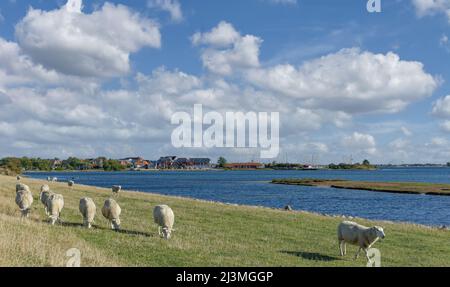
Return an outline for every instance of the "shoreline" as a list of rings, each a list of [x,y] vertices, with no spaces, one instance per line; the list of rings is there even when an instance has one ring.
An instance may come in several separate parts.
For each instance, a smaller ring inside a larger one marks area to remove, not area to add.
[[[316,187],[321,187],[351,190],[361,190],[375,192],[401,194],[427,195],[442,196],[450,196],[450,184],[432,183],[408,182],[381,182],[359,181],[332,179],[275,179],[271,181],[272,184],[305,186]]]

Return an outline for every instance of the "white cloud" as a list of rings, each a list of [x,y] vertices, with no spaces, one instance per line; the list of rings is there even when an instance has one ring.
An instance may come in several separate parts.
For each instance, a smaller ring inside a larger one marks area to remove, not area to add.
[[[426,144],[429,146],[444,147],[448,146],[448,140],[444,138],[440,137],[433,137],[430,142]]]
[[[255,68],[259,66],[259,51],[262,40],[258,37],[251,35],[240,36],[242,35],[235,30],[233,26],[226,22],[221,22],[209,32],[205,33],[198,32],[191,37],[191,40],[194,45],[204,45],[207,47],[202,51],[202,56],[203,65],[211,72],[224,76],[231,75],[235,70],[251,68]]]
[[[246,75],[248,80],[259,87],[271,90],[275,93],[302,100],[306,107],[341,111],[352,114],[374,112],[382,112],[393,113],[402,110],[410,103],[430,96],[438,85],[438,81],[424,71],[423,66],[420,62],[402,61],[397,54],[391,52],[386,54],[375,54],[368,52],[363,52],[358,49],[354,48],[340,51],[305,63],[298,68],[288,64],[267,68],[249,70]]]
[[[195,33],[191,38],[192,43],[195,45],[209,45],[221,47],[226,47],[236,42],[241,37],[239,32],[237,32],[233,26],[229,22],[222,21],[215,27],[209,32],[202,33],[200,32]]]
[[[34,64],[30,57],[25,54],[16,43],[7,41],[0,37],[0,90],[21,85],[36,85],[41,86],[52,85],[56,85],[64,83],[69,86],[81,84],[81,80],[75,78],[62,75],[52,70],[47,70],[41,65]],[[82,85],[87,88],[95,82],[84,80]]]
[[[0,8],[0,23],[4,21],[5,19],[3,15],[2,16],[2,12]]]
[[[129,56],[144,47],[150,47],[157,48],[161,46],[161,37],[158,26],[155,22],[142,16],[123,5],[117,5],[106,3],[99,9],[90,14],[82,13],[82,0],[70,0],[67,4],[59,9],[51,11],[46,11],[30,8],[26,16],[16,26],[16,37],[21,48],[32,57],[33,61],[42,65],[46,68],[66,74],[90,77],[102,77],[119,76],[128,73],[130,69]]]
[[[410,142],[407,140],[400,138],[389,143],[389,147],[394,149],[398,151],[402,150],[406,148],[410,145]]]
[[[442,121],[441,126],[440,124],[442,130],[446,132],[449,132],[450,134],[450,120],[448,120],[443,122]]]
[[[443,118],[450,118],[450,95],[444,97],[439,99],[434,103],[432,112],[435,116]]]
[[[429,15],[433,15],[438,13],[442,13],[446,15],[450,22],[450,1],[448,0],[413,0],[413,3],[416,9],[417,14],[421,17]]]
[[[177,22],[183,20],[183,14],[181,9],[181,5],[178,0],[148,0],[147,5],[151,8],[155,8],[168,12],[170,15],[172,20]]]
[[[409,129],[405,127],[401,127],[401,130],[404,135],[404,136],[408,136],[408,137],[413,135],[413,134]]]
[[[342,146],[352,151],[357,152],[363,152],[368,154],[371,155],[375,154],[377,152],[375,139],[372,135],[355,132],[352,135],[344,137],[342,141]]]
[[[274,4],[293,5],[296,5],[297,4],[297,0],[265,0],[267,1]]]

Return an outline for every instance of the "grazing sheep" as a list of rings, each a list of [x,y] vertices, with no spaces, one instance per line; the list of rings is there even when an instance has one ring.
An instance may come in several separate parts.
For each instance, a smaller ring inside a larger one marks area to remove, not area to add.
[[[338,239],[341,257],[346,254],[346,243],[359,246],[359,249],[355,256],[355,261],[359,256],[362,249],[365,253],[367,258],[371,263],[371,260],[368,255],[368,251],[380,238],[383,239],[385,238],[385,234],[383,228],[377,226],[369,228],[350,221],[343,221],[338,227]]]
[[[115,200],[110,198],[111,199],[106,200],[102,209],[102,215],[107,219],[108,219],[111,224],[111,228],[114,230],[119,230],[120,228],[121,221],[120,220],[121,209],[120,207]]]
[[[49,215],[47,203],[47,201],[52,194],[53,194],[50,190],[49,186],[48,185],[44,185],[42,186],[41,186],[39,198],[41,202],[44,206],[45,212],[47,216]]]
[[[21,180],[21,176],[18,175],[17,178],[18,182],[19,181]]]
[[[118,185],[114,185],[113,187],[112,185],[112,193],[116,195],[120,195],[119,194],[121,191],[122,187]]]
[[[29,187],[28,186],[24,184],[19,183],[17,184],[16,185],[16,192],[23,190],[27,190],[30,191]]]
[[[47,207],[48,215],[52,226],[53,225],[54,225],[56,221],[61,221],[60,218],[60,214],[64,206],[64,199],[62,195],[56,194],[51,194],[47,200]]]
[[[29,214],[31,210],[31,206],[33,202],[33,197],[29,187],[23,184],[19,184],[17,185],[16,186],[16,196],[15,201],[19,208],[22,214],[22,217],[29,217]]]
[[[175,229],[173,229],[174,221],[174,214],[172,210],[169,206],[165,205],[160,205],[155,207],[153,212],[154,220],[155,223],[158,224],[158,232],[161,237],[161,235],[166,239],[170,239],[172,231]],[[162,234],[161,231],[161,227],[162,229]]]
[[[96,213],[96,206],[94,202],[91,198],[82,198],[80,201],[79,205],[79,209],[83,217],[83,225],[89,229],[92,227]]]
[[[58,178],[56,177],[52,177],[51,180],[53,182],[57,182],[58,180]]]
[[[47,177],[47,181],[49,182],[53,180],[52,179],[51,177]]]
[[[75,183],[74,181],[70,180],[69,182],[68,180],[68,185],[69,187],[73,187]]]

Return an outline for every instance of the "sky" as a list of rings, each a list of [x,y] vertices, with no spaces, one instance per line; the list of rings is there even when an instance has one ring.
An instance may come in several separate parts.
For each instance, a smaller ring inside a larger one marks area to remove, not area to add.
[[[175,126],[171,124],[171,116],[178,111],[192,112],[194,104],[202,104],[205,111],[230,112],[280,112],[280,152],[278,157],[268,160],[327,164],[368,159],[374,163],[445,163],[450,161],[450,0],[382,0],[382,13],[369,13],[366,8],[367,0],[248,0],[242,1],[208,0],[137,0],[133,1],[29,0],[6,0],[0,2],[0,157],[23,156],[47,158],[90,157],[104,156],[114,158],[133,156],[155,159],[165,155],[216,158],[223,155],[230,161],[260,161],[258,148],[175,148],[170,141]]]

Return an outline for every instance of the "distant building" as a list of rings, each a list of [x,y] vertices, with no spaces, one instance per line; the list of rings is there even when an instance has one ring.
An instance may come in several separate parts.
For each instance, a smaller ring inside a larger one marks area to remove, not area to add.
[[[225,168],[234,169],[261,169],[265,167],[265,165],[261,163],[251,162],[249,163],[229,163],[224,165]]]

